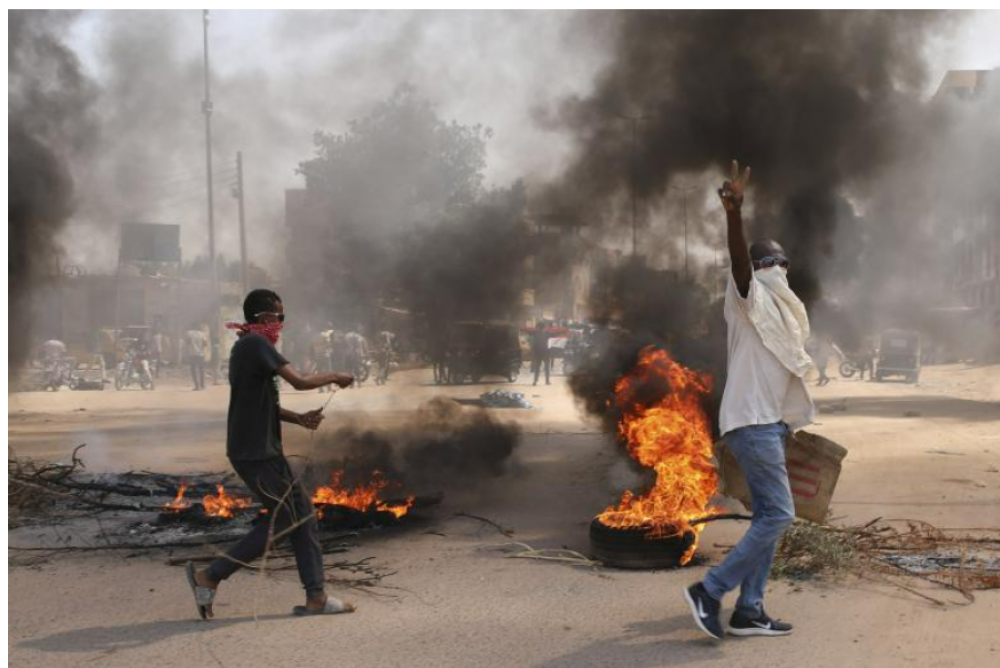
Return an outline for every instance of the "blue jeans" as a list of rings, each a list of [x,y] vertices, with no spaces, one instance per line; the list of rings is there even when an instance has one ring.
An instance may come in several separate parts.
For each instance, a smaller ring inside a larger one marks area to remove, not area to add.
[[[758,617],[763,609],[764,592],[778,541],[795,518],[794,506],[787,472],[784,443],[789,428],[783,423],[751,425],[729,431],[723,438],[741,467],[750,489],[753,518],[749,530],[719,566],[712,568],[702,582],[709,595],[721,601],[724,595],[740,586],[740,595],[736,604],[737,611],[750,618]]]

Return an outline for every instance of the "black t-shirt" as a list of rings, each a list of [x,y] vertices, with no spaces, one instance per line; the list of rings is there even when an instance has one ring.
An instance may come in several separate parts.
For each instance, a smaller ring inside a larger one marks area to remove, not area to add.
[[[547,353],[550,336],[549,332],[542,328],[536,328],[531,337],[531,350],[533,354],[538,355]]]
[[[271,458],[282,454],[277,370],[289,362],[260,334],[249,333],[241,337],[232,348],[229,370],[231,394],[228,416],[227,445],[227,456],[234,461],[256,461]]]

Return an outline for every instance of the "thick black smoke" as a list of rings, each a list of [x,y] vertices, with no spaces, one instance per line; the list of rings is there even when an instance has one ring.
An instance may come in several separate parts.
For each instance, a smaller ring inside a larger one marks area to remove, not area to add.
[[[913,155],[915,128],[934,131],[934,114],[923,110],[925,74],[921,51],[924,38],[946,21],[941,15],[923,12],[629,12],[621,14],[614,58],[590,96],[567,100],[557,111],[539,114],[545,122],[570,131],[578,141],[578,157],[546,195],[559,205],[596,212],[608,231],[622,238],[632,223],[630,197],[634,189],[641,221],[663,209],[672,187],[716,173],[720,183],[733,156],[754,167],[750,206],[745,214],[749,237],[768,236],[781,241],[794,262],[788,279],[822,325],[838,322],[838,308],[822,302],[821,279],[835,272],[854,277],[864,261],[877,261],[875,253],[864,254],[869,222],[855,212],[854,202],[875,196],[885,171]],[[614,381],[634,363],[641,348],[650,343],[667,347],[679,362],[712,373],[716,386],[709,414],[715,416],[725,370],[725,329],[720,304],[693,283],[646,268],[639,259],[611,271],[603,290],[595,293],[591,306],[597,315],[621,323],[623,331],[609,337],[607,352],[576,373],[571,387],[587,409],[613,425],[617,418],[610,401]],[[695,204],[692,235],[702,243],[715,247],[724,231],[723,216],[717,211],[705,216]],[[895,220],[878,222],[889,238],[901,231]]]
[[[401,232],[402,251],[395,269],[398,288],[403,301],[432,322],[445,323],[460,319],[513,319],[522,300],[524,266],[529,240],[524,220],[525,198],[523,187],[516,183],[511,189],[488,193],[480,203],[471,205],[452,217],[433,225],[420,227],[411,232]]]
[[[15,374],[27,356],[37,333],[32,330],[31,303],[33,291],[55,272],[60,252],[54,239],[74,210],[74,187],[68,161],[93,141],[96,130],[88,111],[94,95],[93,88],[82,74],[76,57],[60,40],[70,16],[31,11],[9,11],[8,15],[9,137],[8,165],[9,175],[8,229],[9,247],[8,273],[9,279],[9,338],[8,361],[10,374]]]
[[[521,436],[517,423],[502,423],[484,410],[469,410],[448,399],[436,398],[425,403],[403,424],[390,427],[373,427],[362,417],[355,422],[319,437],[317,444],[318,459],[323,463],[314,466],[311,475],[313,483],[324,484],[331,468],[345,470],[344,481],[349,486],[369,482],[375,470],[382,472],[388,480],[399,483],[401,490],[408,493],[473,492],[481,485],[506,473]]]
[[[924,37],[942,22],[942,15],[923,12],[672,11],[623,13],[613,62],[602,74],[592,96],[569,100],[547,121],[571,131],[579,141],[579,155],[551,196],[610,215],[633,185],[641,207],[657,205],[675,178],[712,169],[726,175],[732,156],[753,167],[753,231],[781,240],[796,262],[789,281],[808,304],[820,297],[819,278],[833,251],[839,225],[850,225],[845,191],[849,188],[863,192],[865,184],[903,149],[901,127],[920,106],[925,74],[921,51]],[[630,122],[622,116],[639,116],[634,154]],[[629,217],[619,215],[614,221],[624,226]]]

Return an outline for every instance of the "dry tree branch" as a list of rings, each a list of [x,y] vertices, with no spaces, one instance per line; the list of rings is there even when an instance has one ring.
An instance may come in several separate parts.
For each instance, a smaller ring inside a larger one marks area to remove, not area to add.
[[[473,519],[479,521],[493,527],[502,535],[508,538],[514,536],[514,530],[510,528],[507,528],[496,522],[487,518],[463,512],[457,512],[453,516]]]

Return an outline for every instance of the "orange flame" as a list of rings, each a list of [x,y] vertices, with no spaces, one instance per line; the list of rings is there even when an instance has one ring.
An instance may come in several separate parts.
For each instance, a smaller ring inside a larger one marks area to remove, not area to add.
[[[638,496],[630,490],[624,492],[618,506],[611,506],[597,516],[600,522],[614,528],[648,528],[647,538],[664,538],[693,532],[695,540],[679,561],[682,565],[689,562],[697,549],[698,536],[704,528],[704,524],[690,525],[691,521],[709,514],[709,503],[717,488],[717,473],[711,461],[713,455],[710,422],[702,407],[702,401],[712,389],[711,377],[685,367],[672,359],[667,351],[649,346],[642,351],[637,366],[617,381],[615,389],[615,403],[622,413],[619,430],[633,459],[656,474],[655,484],[645,493]],[[641,393],[656,384],[665,384],[670,390],[654,404],[642,401]]]
[[[389,504],[379,498],[389,485],[383,474],[379,471],[374,471],[370,482],[366,484],[358,484],[352,490],[343,485],[344,470],[336,470],[331,475],[331,484],[317,489],[312,499],[313,505],[339,505],[349,507],[362,512],[375,511],[392,512],[397,519],[407,514],[414,503],[414,497],[410,496],[401,504]],[[317,514],[322,518],[322,509]]]
[[[233,517],[235,511],[248,508],[252,505],[252,499],[245,497],[236,497],[230,496],[226,493],[223,484],[216,485],[217,495],[208,494],[203,497],[202,502],[206,515],[220,517],[229,519]]]
[[[179,512],[190,507],[190,502],[184,498],[186,490],[188,487],[188,483],[181,483],[179,487],[176,495],[172,502],[164,505],[164,510],[171,512]]]

